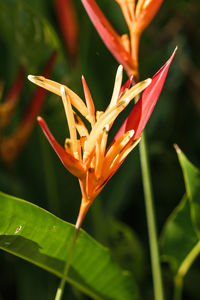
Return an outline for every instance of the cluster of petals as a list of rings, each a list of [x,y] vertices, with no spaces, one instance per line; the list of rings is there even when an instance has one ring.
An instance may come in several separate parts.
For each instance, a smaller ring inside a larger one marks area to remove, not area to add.
[[[176,49],[171,57],[161,69],[154,75],[152,79],[147,79],[131,86],[132,78],[130,78],[122,87],[123,68],[120,64],[118,68],[115,80],[111,101],[105,111],[96,111],[90,91],[84,77],[82,77],[82,81],[85,98],[85,102],[67,86],[58,83],[41,76],[28,75],[28,79],[34,83],[60,96],[64,106],[70,136],[66,138],[64,148],[58,143],[50,131],[45,121],[39,116],[38,121],[45,135],[66,169],[79,179],[82,195],[82,200],[79,215],[76,226],[79,228],[88,209],[94,200],[108,181],[118,169],[128,155],[134,148],[140,140],[140,136],[151,114],[159,96],[167,74],[169,66],[175,54]],[[107,146],[108,134],[114,122],[118,116],[137,95],[144,91],[141,97],[119,130],[111,144]],[[89,131],[85,121],[89,123],[90,129]]]

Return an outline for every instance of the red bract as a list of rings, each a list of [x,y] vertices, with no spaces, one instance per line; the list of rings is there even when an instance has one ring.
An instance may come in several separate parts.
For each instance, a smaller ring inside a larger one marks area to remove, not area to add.
[[[99,34],[107,47],[117,60],[120,64],[122,64],[124,68],[127,72],[128,74],[132,74],[132,71],[135,69],[133,61],[130,54],[126,50],[122,44],[120,35],[116,32],[103,13],[94,0],[81,0],[90,18]]]
[[[73,0],[55,0],[55,5],[57,13],[58,20],[60,24],[60,26],[64,40],[68,53],[72,60],[76,59],[77,53],[79,32],[78,23],[77,17],[74,5]]]
[[[76,159],[67,153],[60,144],[56,141],[54,137],[50,131],[45,121],[40,117],[37,118],[37,119],[46,137],[54,150],[58,156],[62,163],[68,171],[72,173],[73,175],[78,177],[82,177],[84,173],[84,167],[81,162]]]
[[[170,58],[160,70],[153,76],[151,84],[146,88],[138,102],[136,104],[127,118],[116,135],[114,140],[116,140],[126,132],[133,129],[135,132],[133,138],[134,139],[135,139],[139,138],[146,124],[149,119],[151,114],[162,90],[167,74],[170,65],[176,53],[177,49],[177,47]]]

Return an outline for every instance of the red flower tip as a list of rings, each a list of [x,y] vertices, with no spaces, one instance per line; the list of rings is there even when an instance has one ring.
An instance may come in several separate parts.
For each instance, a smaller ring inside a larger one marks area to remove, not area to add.
[[[135,69],[134,63],[130,54],[129,53],[124,47],[121,41],[121,37],[118,34],[114,29],[97,4],[96,1],[92,0],[81,0],[92,22],[103,41],[109,50],[113,55],[119,63],[123,65],[128,74],[132,74]]]
[[[52,134],[43,118],[42,119],[39,115],[37,118],[37,120],[43,132],[47,138],[49,142],[61,161],[65,168],[75,176],[79,178],[81,178],[84,174],[85,171],[83,166],[81,162],[66,152],[62,146],[58,143]]]
[[[161,92],[168,72],[169,67],[176,53],[177,50],[177,46],[169,59],[159,71],[152,77],[152,81],[150,85],[146,88],[138,102],[137,102],[129,115],[121,127],[117,134],[116,133],[115,140],[116,140],[123,134],[129,130],[133,129],[135,130],[134,139],[138,139],[140,136],[146,124],[150,117]]]

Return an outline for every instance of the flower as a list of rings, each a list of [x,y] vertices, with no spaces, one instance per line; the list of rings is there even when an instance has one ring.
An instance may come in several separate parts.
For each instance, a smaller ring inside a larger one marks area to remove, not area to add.
[[[75,228],[79,229],[88,210],[94,200],[109,180],[114,174],[123,162],[129,153],[133,150],[140,140],[140,135],[148,120],[157,101],[166,77],[169,66],[175,54],[175,52],[166,63],[156,74],[152,80],[148,79],[138,83],[130,87],[131,79],[121,88],[123,73],[123,68],[120,64],[117,71],[112,97],[110,103],[105,111],[95,111],[94,103],[91,94],[84,77],[82,77],[82,81],[86,104],[82,99],[66,86],[65,86],[41,76],[28,75],[28,79],[34,83],[58,95],[62,98],[69,129],[70,137],[65,140],[65,149],[57,142],[51,133],[45,121],[39,116],[38,121],[45,135],[66,169],[79,179],[82,196],[81,205]],[[106,147],[107,143],[108,135],[113,123],[119,115],[135,96],[139,95],[144,90],[143,95],[134,107],[131,116],[132,124],[129,117],[128,117],[109,147]],[[91,129],[89,132],[81,117],[74,111],[73,106],[86,119],[89,121]]]
[[[135,0],[115,0],[120,6],[122,11],[129,30],[129,34],[124,34],[121,36],[117,33],[103,13],[97,4],[95,0],[81,0],[92,22],[103,41],[109,50],[120,64],[122,64],[129,75],[133,75],[136,81],[138,80],[138,52],[140,37],[142,33],[152,20],[160,7],[163,1],[164,0],[138,0],[136,5]]]
[[[148,79],[138,83],[129,89],[127,88],[120,94],[123,72],[123,67],[120,65],[117,72],[112,97],[110,103],[105,111],[95,111],[95,109],[91,94],[84,77],[82,77],[83,87],[86,101],[86,105],[82,99],[67,87],[56,82],[52,81],[40,76],[35,76],[29,75],[28,79],[38,85],[59,95],[62,99],[69,128],[70,137],[65,140],[65,149],[61,147],[53,137],[44,120],[38,116],[38,121],[47,138],[64,165],[71,173],[79,179],[82,195],[82,201],[79,216],[76,225],[79,228],[88,209],[94,200],[108,181],[113,175],[122,163],[131,150],[136,146],[140,139],[134,139],[134,130],[127,131],[109,147],[106,149],[108,134],[113,123],[117,117],[131,101],[136,96],[142,92],[150,83],[152,79]],[[79,113],[89,121],[91,128],[90,133],[79,115],[73,109],[73,105]]]

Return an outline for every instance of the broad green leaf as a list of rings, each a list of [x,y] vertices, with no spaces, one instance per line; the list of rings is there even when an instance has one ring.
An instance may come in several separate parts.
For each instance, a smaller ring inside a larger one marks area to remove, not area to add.
[[[8,252],[18,256],[47,270],[60,277],[62,273],[74,231],[74,226],[60,219],[41,208],[23,200],[0,193],[0,248]],[[136,285],[133,279],[126,271],[122,271],[119,267],[113,260],[108,249],[103,247],[82,230],[81,230],[78,237],[69,272],[69,276],[65,279],[79,289],[92,297],[92,299],[125,300],[133,300],[138,299],[138,295]]]
[[[185,183],[186,191],[187,196],[190,202],[191,216],[193,224],[197,233],[200,239],[200,170],[197,169],[187,158],[181,150],[177,147],[176,148],[176,149],[181,167],[182,169]]]
[[[189,202],[186,195],[172,213],[167,221],[161,236],[161,255],[162,259],[170,264],[172,269],[175,274],[179,273],[180,275],[184,276],[190,266],[200,251],[200,242],[194,230],[190,214],[190,209]]]
[[[200,251],[200,241],[199,237],[200,223],[200,171],[190,162],[179,148],[175,146],[182,169],[186,188],[186,194],[180,203],[170,216],[165,225],[161,239],[161,253],[164,260],[168,261],[171,265],[173,272],[179,276],[182,277],[186,274],[194,260],[199,255]]]

